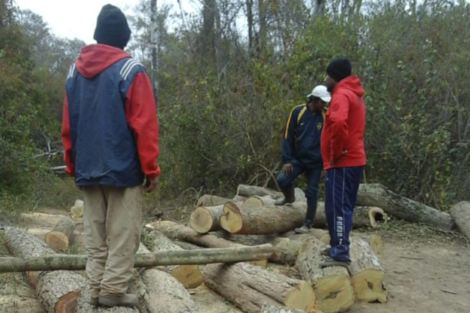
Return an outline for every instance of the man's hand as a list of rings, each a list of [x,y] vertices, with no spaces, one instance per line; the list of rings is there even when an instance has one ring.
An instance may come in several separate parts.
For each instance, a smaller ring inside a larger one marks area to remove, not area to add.
[[[292,173],[293,169],[293,167],[292,163],[287,163],[283,165],[282,170],[281,170],[284,175],[287,176]]]
[[[146,177],[146,180],[145,191],[149,193],[155,190],[159,182],[159,180],[158,176],[153,178]]]

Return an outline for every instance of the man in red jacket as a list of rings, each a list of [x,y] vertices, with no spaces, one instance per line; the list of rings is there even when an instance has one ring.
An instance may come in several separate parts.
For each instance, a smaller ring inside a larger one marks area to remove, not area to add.
[[[67,173],[75,178],[75,182],[84,192],[84,241],[88,257],[86,269],[88,277],[92,305],[117,306],[137,306],[137,296],[126,293],[134,265],[134,256],[140,244],[140,231],[142,220],[142,201],[143,181],[147,182],[145,189],[149,193],[156,188],[160,169],[156,162],[159,153],[158,144],[158,130],[155,100],[150,82],[144,66],[123,51],[129,40],[131,32],[124,14],[118,8],[111,5],[104,5],[98,17],[94,37],[99,43],[83,47],[79,56],[70,69],[65,83],[66,91],[63,114],[62,137]]]
[[[364,134],[366,112],[363,98],[364,90],[357,76],[351,74],[351,65],[348,59],[336,58],[326,68],[327,75],[325,79],[328,90],[332,93],[332,98],[326,114],[321,140],[321,150],[325,173],[325,210],[330,237],[330,248],[323,252],[326,258],[322,264],[323,267],[330,266],[348,266],[350,262],[349,251],[349,235],[352,225],[352,215],[356,202],[358,190],[362,174],[366,161],[363,138]]]

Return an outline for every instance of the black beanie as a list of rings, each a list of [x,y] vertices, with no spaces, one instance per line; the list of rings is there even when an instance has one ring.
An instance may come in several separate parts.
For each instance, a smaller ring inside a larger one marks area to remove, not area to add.
[[[337,82],[338,82],[346,77],[351,75],[351,64],[349,60],[344,58],[334,58],[327,67],[326,69],[326,73]]]
[[[110,45],[118,48],[123,49],[127,44],[129,42],[131,31],[128,25],[127,20],[125,16],[121,10],[113,5],[107,4],[101,10],[98,16],[97,21],[97,25],[94,34],[94,39],[99,43]]]

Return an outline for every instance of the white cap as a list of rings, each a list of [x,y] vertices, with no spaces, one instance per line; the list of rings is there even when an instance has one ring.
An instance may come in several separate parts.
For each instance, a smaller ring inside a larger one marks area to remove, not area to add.
[[[327,89],[327,87],[323,85],[318,85],[320,86],[316,86],[308,96],[307,94],[307,98],[312,97],[312,96],[315,97],[319,98],[325,102],[327,103],[330,102],[331,98],[331,96]]]

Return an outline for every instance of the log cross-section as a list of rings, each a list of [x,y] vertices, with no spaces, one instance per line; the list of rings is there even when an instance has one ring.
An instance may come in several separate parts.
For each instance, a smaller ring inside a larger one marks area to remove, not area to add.
[[[333,267],[321,268],[322,258],[321,251],[327,247],[318,239],[314,237],[309,237],[304,240],[304,243],[300,250],[296,265],[303,279],[311,283],[315,291],[319,309],[325,313],[332,313],[345,311],[353,305],[355,298],[348,270],[343,267]]]

